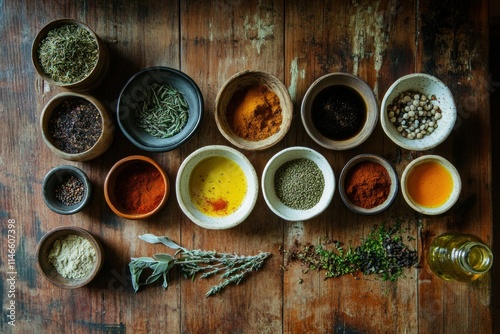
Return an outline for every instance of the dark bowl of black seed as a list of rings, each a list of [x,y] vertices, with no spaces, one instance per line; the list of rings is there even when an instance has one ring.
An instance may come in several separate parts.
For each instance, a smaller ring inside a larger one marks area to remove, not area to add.
[[[140,149],[153,152],[166,152],[176,149],[192,138],[198,130],[201,124],[204,108],[203,96],[198,86],[193,79],[183,72],[169,67],[158,66],[144,69],[133,75],[124,86],[119,96],[117,107],[117,118],[118,124],[125,137]]]
[[[306,131],[315,142],[328,149],[335,150],[346,150],[354,148],[366,141],[373,131],[378,121],[378,103],[371,87],[359,77],[346,73],[330,73],[319,78],[311,84],[304,97],[301,107],[301,118]]]
[[[80,211],[89,203],[92,193],[92,186],[86,174],[80,169],[76,167],[68,165],[62,165],[54,168],[47,173],[43,181],[42,190],[44,200],[47,206],[53,211],[60,214],[67,215],[74,214]]]

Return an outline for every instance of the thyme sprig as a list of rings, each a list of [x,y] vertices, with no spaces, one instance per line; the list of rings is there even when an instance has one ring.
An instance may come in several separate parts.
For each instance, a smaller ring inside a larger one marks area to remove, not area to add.
[[[180,246],[165,236],[156,236],[152,234],[145,234],[138,237],[142,240],[154,244],[160,243],[176,251],[174,255],[162,253],[153,255],[153,257],[146,257],[132,258],[129,267],[132,278],[132,284],[136,293],[139,290],[140,286],[150,284],[163,277],[163,288],[168,289],[169,272],[174,266],[178,266],[183,274],[187,278],[194,279],[197,274],[202,273],[199,278],[207,278],[219,274],[222,281],[218,284],[212,287],[206,294],[207,297],[215,294],[219,292],[229,285],[234,284],[238,285],[246,275],[261,268],[264,262],[271,254],[267,252],[252,256],[242,256],[235,254],[223,253],[219,253],[215,251],[195,250],[190,250]],[[143,271],[148,268],[153,271],[146,280],[141,282],[140,278]]]
[[[299,261],[307,266],[306,271],[311,270],[326,270],[325,279],[350,274],[354,275],[359,272],[365,275],[374,275],[383,280],[395,281],[403,275],[403,269],[409,267],[418,266],[418,254],[416,250],[412,250],[404,243],[404,239],[400,234],[400,222],[393,226],[387,227],[385,223],[378,227],[373,228],[368,236],[362,241],[361,245],[356,247],[350,246],[346,248],[340,242],[326,238],[323,242],[316,245],[307,244],[302,246],[296,244],[294,249],[287,251],[287,262]],[[331,250],[327,249],[327,245],[332,245]]]

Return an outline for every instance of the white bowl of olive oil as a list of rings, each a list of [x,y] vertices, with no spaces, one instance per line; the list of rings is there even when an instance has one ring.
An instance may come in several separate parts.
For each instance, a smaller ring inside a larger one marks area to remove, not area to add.
[[[208,145],[193,152],[184,160],[179,169],[176,181],[176,192],[178,203],[185,215],[196,224],[207,229],[226,229],[231,228],[243,222],[251,213],[256,203],[258,195],[258,180],[256,172],[250,161],[240,152],[232,148],[221,145]]]

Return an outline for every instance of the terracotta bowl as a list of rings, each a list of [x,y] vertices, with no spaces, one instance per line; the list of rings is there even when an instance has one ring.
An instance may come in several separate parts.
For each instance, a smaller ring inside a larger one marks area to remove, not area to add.
[[[378,121],[378,103],[371,87],[364,81],[358,77],[347,73],[330,73],[319,78],[311,84],[304,97],[301,106],[301,119],[306,131],[315,142],[325,148],[333,150],[347,150],[358,146],[365,142],[372,133]],[[314,122],[312,115],[313,107],[316,97],[327,89],[336,86],[345,87],[352,90],[358,94],[365,104],[366,110],[366,116],[360,130],[351,137],[342,140],[329,138],[319,131]]]
[[[138,155],[133,155],[120,160],[114,164],[106,176],[104,184],[104,193],[105,199],[108,205],[115,214],[123,218],[133,220],[145,219],[150,217],[157,213],[165,204],[169,196],[170,191],[169,180],[165,172],[158,163],[149,157]],[[135,164],[148,164],[156,168],[161,174],[164,184],[164,191],[162,199],[156,207],[150,211],[145,213],[138,213],[128,212],[122,205],[118,199],[118,195],[116,190],[117,184],[117,180],[120,174],[126,167],[134,165]]]
[[[36,253],[37,261],[37,266],[41,274],[51,283],[61,288],[72,289],[81,287],[88,284],[97,276],[103,265],[104,259],[104,250],[98,239],[85,229],[78,227],[60,227],[52,230],[44,235],[38,244]],[[96,259],[91,271],[84,277],[79,279],[72,279],[61,276],[51,262],[49,261],[48,256],[53,246],[54,242],[58,239],[63,239],[69,235],[78,235],[88,240],[95,250],[96,254]]]
[[[87,91],[92,90],[100,86],[104,79],[109,67],[109,58],[108,51],[105,44],[97,34],[88,26],[82,22],[73,19],[65,18],[54,20],[45,25],[38,33],[35,38],[32,45],[32,53],[31,55],[33,64],[39,76],[45,81],[52,85],[57,86],[76,91]],[[98,56],[96,64],[90,73],[84,78],[76,82],[68,83],[64,83],[58,82],[44,72],[40,64],[38,52],[40,44],[50,31],[65,25],[75,25],[83,28],[90,32],[96,41],[98,49]]]
[[[40,124],[43,141],[54,154],[63,159],[73,161],[88,161],[97,158],[107,151],[114,139],[114,125],[107,108],[100,101],[89,95],[80,93],[68,92],[64,92],[56,95],[47,103],[42,112],[40,120]],[[49,122],[55,110],[63,101],[74,98],[80,98],[91,102],[97,109],[101,118],[102,124],[102,130],[100,135],[96,142],[89,150],[79,153],[68,153],[56,147],[53,139],[49,131]]]
[[[293,114],[293,105],[288,91],[286,87],[279,79],[272,75],[261,71],[243,71],[234,75],[222,86],[217,95],[216,100],[215,120],[220,133],[232,144],[239,148],[247,150],[264,150],[276,144],[282,140],[287,133],[291,125]],[[228,122],[227,115],[228,106],[235,93],[239,92],[247,87],[256,85],[263,85],[276,94],[280,101],[282,120],[281,126],[277,132],[270,136],[264,139],[256,141],[248,140],[237,135],[232,129]]]

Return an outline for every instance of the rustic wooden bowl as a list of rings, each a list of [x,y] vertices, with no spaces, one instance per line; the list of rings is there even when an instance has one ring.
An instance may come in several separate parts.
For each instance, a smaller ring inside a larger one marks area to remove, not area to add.
[[[89,95],[73,92],[64,92],[58,94],[51,99],[44,108],[41,115],[40,122],[41,129],[43,140],[52,152],[63,159],[73,161],[86,161],[94,159],[103,154],[111,146],[114,136],[114,125],[107,109],[100,101]],[[84,99],[92,103],[97,109],[101,117],[102,123],[102,132],[96,143],[87,151],[73,154],[62,151],[53,144],[53,140],[49,132],[49,121],[55,109],[65,100],[76,97]]]
[[[58,86],[69,90],[80,91],[88,91],[97,88],[103,81],[109,67],[109,58],[108,51],[105,44],[97,34],[87,25],[77,20],[66,18],[54,20],[45,25],[38,33],[33,41],[31,58],[36,71],[41,78],[54,86]],[[62,83],[54,80],[44,72],[39,62],[38,49],[42,40],[47,36],[48,32],[65,25],[75,25],[83,28],[90,32],[96,41],[98,48],[98,56],[97,61],[92,71],[84,78],[79,81],[71,83]]]
[[[365,142],[372,133],[378,121],[378,104],[372,89],[365,81],[354,75],[346,73],[329,73],[319,78],[312,83],[306,92],[301,105],[301,119],[306,131],[315,142],[325,148],[333,150],[347,150],[358,146]],[[344,140],[334,140],[325,136],[316,128],[312,119],[312,110],[315,98],[319,94],[324,90],[333,86],[344,86],[352,89],[358,93],[365,103],[366,109],[366,119],[360,131],[352,137]]]
[[[284,138],[288,131],[291,125],[293,114],[293,105],[287,88],[279,79],[272,75],[264,72],[256,71],[243,71],[234,75],[221,87],[216,98],[216,103],[215,118],[217,127],[223,136],[231,143],[239,148],[247,150],[263,150],[276,144]],[[282,114],[282,123],[278,132],[265,139],[257,141],[249,141],[235,134],[231,128],[227,121],[227,107],[235,93],[251,85],[265,85],[279,97]]]
[[[44,235],[38,244],[36,253],[37,261],[37,267],[42,275],[53,284],[59,287],[69,289],[79,288],[88,284],[97,276],[103,265],[104,259],[104,250],[98,239],[85,229],[78,227],[60,227],[52,230]],[[80,279],[74,279],[66,278],[60,275],[52,264],[48,261],[48,256],[56,240],[67,236],[70,235],[77,235],[86,238],[94,248],[96,252],[96,260],[92,270],[84,277]]]
[[[339,180],[339,193],[343,202],[352,212],[367,215],[373,215],[385,211],[392,204],[396,197],[399,189],[398,177],[396,172],[390,163],[385,159],[379,156],[372,154],[360,154],[348,161],[342,170]],[[346,177],[348,176],[351,169],[358,164],[365,161],[371,161],[379,164],[385,168],[391,180],[391,185],[387,199],[381,204],[375,207],[369,209],[358,206],[351,202],[346,192],[345,183]]]
[[[169,196],[170,191],[169,180],[165,172],[160,166],[159,164],[149,157],[138,155],[134,155],[123,158],[114,164],[106,176],[104,186],[104,193],[105,199],[108,205],[115,214],[123,218],[133,220],[137,220],[149,218],[158,212],[165,204]],[[116,181],[120,173],[128,166],[137,163],[146,163],[155,167],[160,173],[164,181],[165,187],[163,198],[156,208],[149,212],[141,214],[127,212],[120,204],[117,198],[115,190],[116,186]]]

